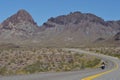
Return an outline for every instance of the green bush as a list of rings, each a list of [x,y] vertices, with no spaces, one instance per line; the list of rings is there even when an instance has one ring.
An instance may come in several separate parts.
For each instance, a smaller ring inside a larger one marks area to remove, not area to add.
[[[28,73],[33,73],[40,72],[44,72],[48,70],[48,67],[43,67],[42,65],[44,64],[40,62],[37,62],[31,65],[26,66],[23,70],[27,72]]]
[[[0,67],[0,75],[4,75],[7,74],[7,68],[6,67],[2,67],[1,69]]]
[[[90,68],[91,68],[99,64],[101,60],[96,58],[97,59],[95,59],[92,61],[88,61],[86,65],[84,66]]]

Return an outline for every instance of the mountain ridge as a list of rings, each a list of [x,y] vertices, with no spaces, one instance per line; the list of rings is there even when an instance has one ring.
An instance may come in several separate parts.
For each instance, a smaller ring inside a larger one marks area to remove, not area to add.
[[[74,12],[66,15],[62,15],[57,17],[53,17],[49,18],[47,22],[43,23],[43,25],[39,27],[38,27],[37,23],[33,20],[32,16],[25,10],[21,9],[23,10],[20,10],[15,14],[8,18],[4,21],[1,23],[0,34],[0,39],[6,43],[6,42],[19,44],[20,43],[24,45],[25,44],[29,44],[30,46],[30,43],[35,44],[42,46],[63,46],[76,47],[86,45],[96,44],[100,42],[104,42],[103,43],[111,38],[115,38],[114,37],[119,31],[120,33],[120,21],[104,21],[104,19],[93,14],[89,13]]]

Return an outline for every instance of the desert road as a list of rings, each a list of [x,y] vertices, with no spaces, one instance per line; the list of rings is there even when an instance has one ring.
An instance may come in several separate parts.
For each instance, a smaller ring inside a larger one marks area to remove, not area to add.
[[[87,69],[78,71],[70,72],[61,72],[57,73],[53,72],[45,73],[34,74],[28,75],[22,75],[12,76],[4,77],[0,76],[0,80],[120,80],[120,60],[116,58],[108,56],[103,55],[101,54],[97,54],[90,52],[85,51],[77,49],[66,49],[64,50],[69,50],[79,52],[81,55],[81,53],[88,54],[99,57],[103,60],[106,61],[107,65],[106,69],[104,70],[99,69],[101,68],[91,69]]]

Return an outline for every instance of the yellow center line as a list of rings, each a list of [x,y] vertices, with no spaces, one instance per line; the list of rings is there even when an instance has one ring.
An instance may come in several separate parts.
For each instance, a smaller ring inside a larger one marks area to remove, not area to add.
[[[115,61],[114,64],[115,62],[115,67],[113,69],[100,73],[90,76],[87,77],[82,79],[83,80],[92,80],[103,75],[111,72],[117,69],[118,69],[118,65]]]

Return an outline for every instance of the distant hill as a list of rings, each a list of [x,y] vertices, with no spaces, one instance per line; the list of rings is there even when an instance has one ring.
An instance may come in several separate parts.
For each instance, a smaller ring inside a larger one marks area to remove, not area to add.
[[[18,12],[5,20],[1,23],[0,34],[1,32],[0,37],[1,40],[0,41],[6,41],[10,42],[9,41],[14,43],[15,42],[20,42],[26,39],[30,39],[34,34],[36,31],[37,29],[38,31],[38,27],[37,25],[34,21],[32,17],[27,11],[23,10],[19,10]]]
[[[6,20],[1,23],[0,28],[0,43],[7,42],[19,45],[39,46],[46,47],[78,47],[90,45],[94,45],[100,43],[107,43],[105,42],[110,40],[109,39],[113,38],[118,39],[115,37],[116,35],[117,34],[119,38],[119,36],[118,32],[120,32],[120,21],[105,21],[101,18],[93,14],[88,13],[74,12],[67,15],[63,15],[53,18],[55,17],[51,17],[47,22],[43,23],[43,25],[39,27],[38,26],[35,22],[32,17],[27,11],[23,10],[19,10],[17,13],[6,19]],[[113,40],[113,42],[116,42],[116,40]]]

